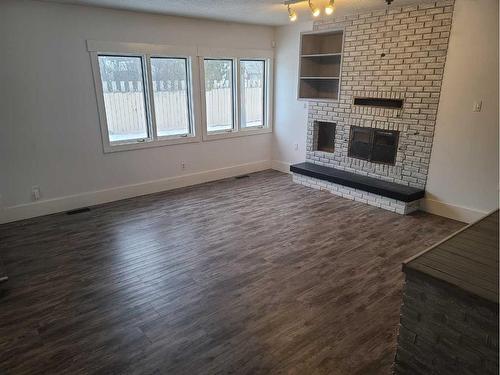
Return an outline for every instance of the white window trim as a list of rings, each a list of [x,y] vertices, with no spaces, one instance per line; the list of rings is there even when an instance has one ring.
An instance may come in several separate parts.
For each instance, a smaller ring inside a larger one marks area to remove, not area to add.
[[[273,50],[234,49],[216,48],[209,48],[199,47],[197,53],[199,57],[198,61],[199,65],[201,114],[202,115],[203,135],[203,141],[207,141],[270,133],[272,132],[273,108],[273,60],[274,54]],[[234,126],[232,131],[226,131],[208,132],[206,111],[205,88],[204,65],[204,59],[229,59],[233,61],[233,75],[234,97],[235,97],[233,115]],[[240,60],[265,60],[265,114],[265,126],[261,127],[242,127],[240,115],[241,98],[240,87]]]
[[[202,133],[200,124],[199,101],[199,71],[194,63],[197,59],[195,47],[189,47],[135,43],[104,42],[87,40],[87,49],[90,53],[97,103],[103,147],[105,153],[189,143],[200,142]],[[145,139],[118,143],[110,142],[109,138],[102,84],[98,59],[98,55],[118,55],[123,56],[127,55],[141,57],[143,62],[144,90],[146,104],[147,122],[149,137]],[[151,83],[150,61],[151,57],[157,57],[186,58],[188,66],[188,72],[189,101],[191,133],[186,136],[157,136],[152,87]]]
[[[103,147],[105,153],[198,142],[270,133],[273,131],[273,114],[274,92],[273,85],[274,53],[273,49],[235,49],[151,44],[87,40],[87,49],[90,54]],[[146,140],[110,144],[98,58],[99,54],[112,55],[124,55],[139,56],[143,59],[144,89],[147,111],[148,130],[150,137]],[[151,99],[153,95],[151,84],[150,59],[154,57],[187,58],[188,67],[188,80],[191,85],[189,92],[190,117],[192,134],[185,136],[156,136],[156,128],[154,110],[154,103]],[[233,80],[236,100],[234,104],[234,128],[232,132],[225,132],[208,133],[205,113],[205,91],[203,69],[203,58],[228,59],[233,60]],[[266,88],[265,119],[266,125],[262,127],[241,127],[239,112],[241,98],[239,83],[240,68],[239,60],[265,60]]]

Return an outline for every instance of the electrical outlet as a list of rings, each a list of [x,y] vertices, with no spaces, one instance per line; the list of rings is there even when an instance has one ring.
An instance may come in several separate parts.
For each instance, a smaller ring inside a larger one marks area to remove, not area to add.
[[[38,201],[40,199],[41,195],[41,194],[39,186],[32,186],[32,200],[34,201]]]
[[[184,170],[186,169],[186,163],[183,161],[181,161],[181,169]]]
[[[480,99],[479,101],[475,101],[473,104],[473,112],[481,112],[482,106],[482,102]]]
[[[298,143],[295,143],[294,146],[294,150],[297,151],[299,150],[299,146]]]

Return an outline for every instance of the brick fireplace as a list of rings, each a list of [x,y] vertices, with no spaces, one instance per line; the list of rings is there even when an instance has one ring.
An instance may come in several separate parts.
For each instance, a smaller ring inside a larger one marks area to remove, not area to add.
[[[406,186],[425,189],[444,69],[453,14],[453,1],[440,1],[398,8],[395,3],[388,9],[334,19],[328,18],[316,21],[313,27],[315,31],[344,29],[344,34],[339,97],[337,101],[309,100],[306,152],[306,162],[350,172]],[[335,123],[334,147],[327,151],[317,148],[318,124],[322,122]],[[391,207],[382,198],[374,205]],[[306,183],[314,186],[315,180],[306,177]],[[405,208],[397,212],[406,213],[412,210]],[[301,175],[296,181],[302,183],[304,179]],[[345,192],[344,197],[356,199]],[[415,209],[419,205],[413,203],[411,208]]]

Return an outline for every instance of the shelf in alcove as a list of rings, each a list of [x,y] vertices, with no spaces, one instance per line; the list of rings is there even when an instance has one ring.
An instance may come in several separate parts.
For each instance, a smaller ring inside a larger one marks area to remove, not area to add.
[[[337,77],[319,76],[303,76],[305,77],[300,77],[300,79],[309,79],[313,80],[317,79],[326,80],[339,80],[340,78],[341,77]]]
[[[299,60],[298,99],[313,100],[337,101],[339,97],[341,69],[343,45],[343,30],[329,30],[327,31],[301,33],[301,38]]]
[[[326,57],[333,57],[337,56],[339,57],[343,54],[339,53],[320,53],[318,54],[302,54],[301,57],[305,58],[309,58]]]
[[[299,99],[333,100],[338,100],[339,92],[339,84],[340,80],[338,79],[306,78],[308,79],[299,79]]]

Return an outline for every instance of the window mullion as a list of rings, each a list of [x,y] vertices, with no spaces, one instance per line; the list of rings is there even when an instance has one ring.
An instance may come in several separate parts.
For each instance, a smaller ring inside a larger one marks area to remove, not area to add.
[[[199,56],[198,59],[199,85],[199,95],[201,107],[200,106],[201,112],[201,117],[202,133],[204,136],[208,135],[208,122],[207,111],[206,88],[206,83],[204,61],[205,61],[203,57]]]
[[[264,128],[269,126],[269,112],[268,114],[269,108],[269,94],[268,90],[269,90],[268,86],[269,74],[269,63],[267,58],[265,61],[264,59],[264,75],[262,84],[263,86],[263,101],[262,105],[263,110],[263,114],[262,118],[263,122],[261,128]]]
[[[241,129],[241,100],[240,77],[240,69],[239,58],[234,58],[233,63],[235,66],[233,70],[234,78],[233,77],[234,87],[233,97],[234,107],[234,131],[239,132]]]
[[[193,80],[194,78],[192,74],[192,62],[190,57],[186,57],[186,63],[185,67],[186,71],[186,85],[187,95],[188,117],[188,128],[189,126],[188,133],[189,135],[194,136],[195,134],[195,126],[194,111],[193,88]]]
[[[151,68],[151,64],[150,55],[144,55],[143,58],[145,62],[145,82],[147,90],[144,90],[147,92],[146,97],[147,95],[148,128],[149,126],[150,137],[153,141],[157,141],[158,137],[157,130],[155,114],[155,108],[153,88],[153,84]]]

